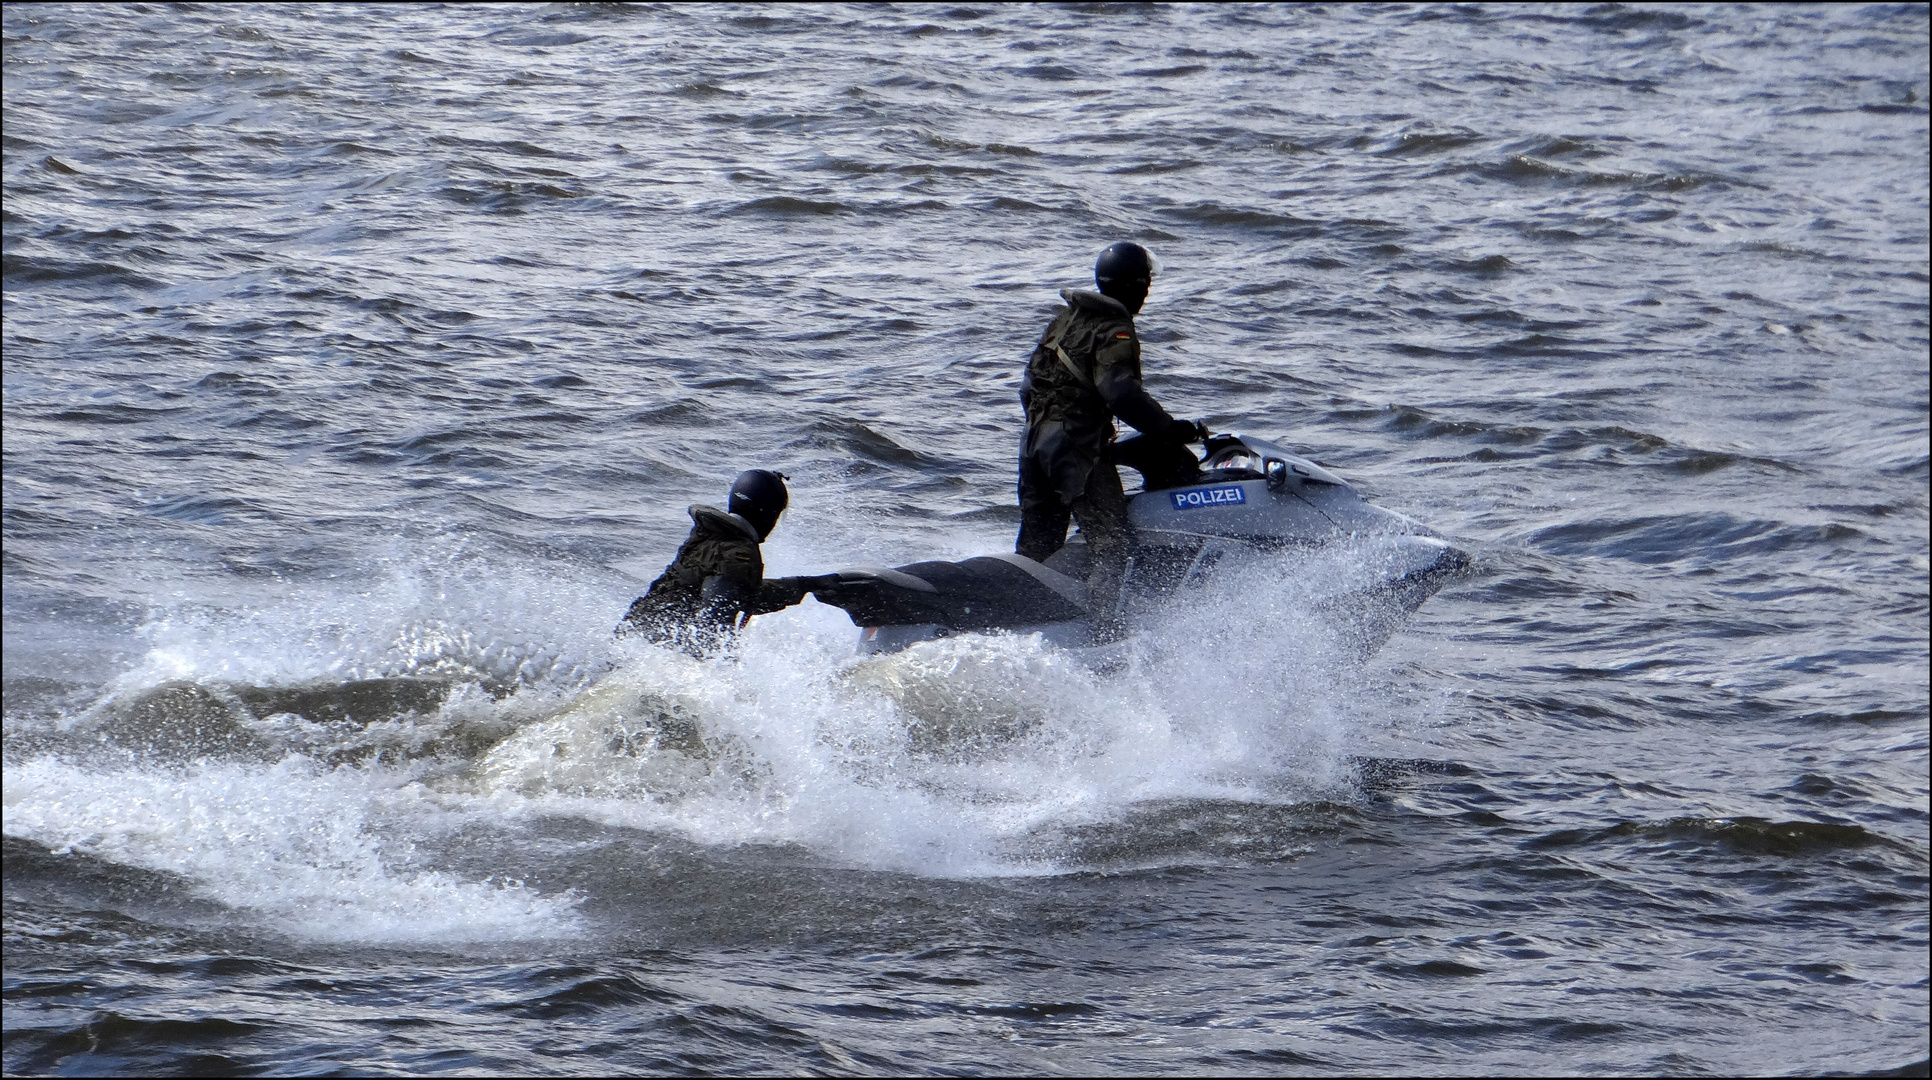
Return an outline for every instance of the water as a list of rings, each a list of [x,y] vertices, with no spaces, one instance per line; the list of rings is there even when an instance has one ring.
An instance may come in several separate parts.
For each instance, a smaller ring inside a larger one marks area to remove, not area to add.
[[[1589,7],[6,7],[5,16],[5,1067],[9,1072],[1848,1073],[1927,1068],[1928,16],[1923,6]],[[686,502],[715,502],[739,468],[771,465],[793,476],[793,509],[767,549],[774,574],[979,553],[1011,543],[1017,372],[1055,294],[1119,237],[1149,244],[1167,266],[1142,321],[1151,390],[1177,414],[1293,444],[1471,550],[1477,564],[1364,664],[1309,599],[1361,569],[1345,551],[1224,581],[1148,637],[1140,663],[1106,678],[1028,639],[969,639],[862,663],[843,615],[815,604],[755,622],[736,661],[700,662],[610,641],[609,629],[682,537]]]

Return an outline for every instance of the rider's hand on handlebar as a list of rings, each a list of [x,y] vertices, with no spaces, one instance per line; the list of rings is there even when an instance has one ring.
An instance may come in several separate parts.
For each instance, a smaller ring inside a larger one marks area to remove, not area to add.
[[[1178,427],[1184,429],[1187,437],[1181,439],[1183,443],[1205,442],[1212,436],[1205,422],[1198,420],[1176,422]]]

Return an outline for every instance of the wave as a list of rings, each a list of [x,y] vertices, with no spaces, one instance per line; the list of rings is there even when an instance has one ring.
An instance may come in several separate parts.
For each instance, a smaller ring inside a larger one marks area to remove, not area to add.
[[[471,181],[461,184],[453,184],[440,188],[436,194],[459,205],[476,207],[488,212],[507,214],[521,214],[551,201],[584,199],[592,192],[541,182],[519,181]]]
[[[571,158],[571,155],[556,151],[521,140],[481,140],[452,135],[433,135],[427,140],[431,145],[465,149],[499,151],[522,157],[553,158]]]
[[[1819,546],[1833,546],[1868,535],[1863,530],[1835,523],[1802,525],[1719,512],[1690,512],[1625,519],[1575,521],[1536,529],[1525,539],[1536,548],[1561,554],[1591,554],[1649,564],[1667,564],[1680,561],[1737,560],[1757,556],[1772,556]]]
[[[1202,225],[1230,226],[1261,230],[1276,230],[1299,237],[1309,237],[1320,235],[1322,231],[1321,223],[1287,214],[1236,207],[1228,207],[1212,201],[1170,208],[1162,212],[1165,217]]]
[[[131,1071],[164,1070],[180,1061],[183,1047],[197,1047],[193,1057],[196,1070],[210,1074],[239,1075],[250,1070],[246,1054],[230,1058],[215,1048],[225,1045],[238,1046],[273,1034],[279,1026],[272,1020],[243,1020],[220,1017],[183,1019],[131,1016],[112,1009],[94,1010],[83,1023],[27,1026],[9,1031],[9,1068],[35,1072],[58,1072],[77,1055],[104,1055]]]
[[[55,258],[7,253],[0,260],[5,280],[10,287],[67,282],[96,282],[144,290],[158,289],[165,285],[162,281],[116,263]]]
[[[858,458],[887,465],[927,470],[936,469],[954,470],[955,464],[945,458],[909,447],[857,420],[819,420],[810,425],[808,433],[791,445],[836,448]]]
[[[276,515],[254,500],[217,496],[178,496],[153,502],[145,508],[147,513],[157,517],[196,524],[213,525],[228,524],[240,517],[272,518]]]
[[[730,213],[756,214],[779,216],[825,216],[834,215],[850,209],[845,203],[834,201],[820,201],[788,196],[768,196],[746,202],[731,209]]]
[[[1045,63],[1037,63],[1027,67],[1013,69],[1014,74],[1029,78],[1055,82],[1075,81],[1082,77],[1082,72],[1077,68],[1063,64]]]
[[[121,425],[146,423],[190,411],[183,407],[146,408],[137,406],[114,404],[65,409],[48,415],[48,419],[65,423]]]
[[[1742,816],[1730,818],[1681,817],[1652,822],[1621,822],[1610,827],[1562,830],[1524,841],[1524,848],[1540,850],[1590,845],[1622,840],[1697,848],[1716,848],[1739,854],[1786,857],[1855,850],[1876,845],[1892,847],[1923,856],[1896,841],[1858,825],[1807,821],[1775,821],[1757,817]]]
[[[1745,465],[1780,474],[1800,474],[1805,470],[1797,464],[1777,458],[1705,449],[1672,441],[1664,436],[1615,425],[1595,427],[1547,427],[1497,420],[1450,419],[1413,406],[1391,405],[1384,410],[1340,409],[1334,414],[1342,420],[1357,421],[1381,418],[1384,429],[1412,440],[1465,440],[1487,445],[1523,448],[1512,457],[1574,459],[1586,455],[1595,467],[1638,467],[1662,469],[1675,474],[1697,476]],[[1531,354],[1553,347],[1549,336],[1537,334],[1515,343],[1516,351]],[[1422,461],[1463,460],[1459,457],[1430,457]],[[1418,353],[1437,354],[1442,350],[1417,349]]]
[[[1466,128],[1449,132],[1435,132],[1431,131],[1405,132],[1388,139],[1380,140],[1380,147],[1370,152],[1379,156],[1411,157],[1438,153],[1467,146],[1484,140],[1485,136]],[[1363,146],[1374,145],[1372,141],[1364,140]]]
[[[1562,166],[1520,153],[1500,162],[1482,162],[1449,166],[1431,175],[1439,178],[1470,174],[1513,184],[1546,184],[1576,186],[1585,188],[1618,187],[1649,191],[1684,192],[1706,187],[1738,187],[1761,190],[1764,185],[1734,176],[1702,171],[1663,173],[1642,171],[1605,172]]]

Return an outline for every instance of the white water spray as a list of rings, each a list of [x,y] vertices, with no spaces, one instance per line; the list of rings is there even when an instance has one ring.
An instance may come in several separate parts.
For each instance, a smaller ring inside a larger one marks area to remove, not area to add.
[[[1346,580],[1348,565],[1251,566],[1194,595],[1138,639],[1127,669],[1103,675],[1033,637],[967,635],[861,660],[844,614],[815,604],[753,623],[733,657],[702,661],[650,646],[609,644],[604,583],[509,581],[505,597],[406,578],[353,597],[307,596],[229,617],[210,612],[156,622],[149,659],[114,689],[120,698],[165,679],[313,682],[382,675],[494,677],[521,687],[505,700],[459,691],[432,714],[392,717],[349,734],[333,768],[322,765],[328,729],[287,716],[256,721],[253,734],[295,736],[279,759],[85,763],[71,756],[35,755],[6,764],[6,832],[62,850],[187,877],[197,891],[288,933],[329,940],[484,939],[576,932],[571,897],[460,878],[436,863],[436,840],[456,827],[510,829],[544,816],[680,836],[701,845],[794,844],[845,866],[941,876],[1033,875],[1081,868],[1078,853],[1050,840],[1071,830],[1126,829],[1137,807],[1204,800],[1281,804],[1330,796],[1343,784],[1361,703],[1349,704],[1350,654],[1307,582]],[[509,734],[463,758],[449,734],[482,719]],[[371,726],[385,726],[393,754],[355,757]],[[1188,857],[1168,843],[1150,862]],[[1110,840],[1110,851],[1133,850],[1127,835]],[[461,627],[437,639],[425,626]],[[330,629],[290,636],[290,625]],[[551,642],[590,641],[574,651]]]

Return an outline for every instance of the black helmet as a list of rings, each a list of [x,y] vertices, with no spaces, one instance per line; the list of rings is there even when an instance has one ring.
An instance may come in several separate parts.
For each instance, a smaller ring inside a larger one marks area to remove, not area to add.
[[[1095,280],[1100,292],[1122,302],[1131,311],[1138,311],[1159,268],[1159,263],[1150,252],[1139,244],[1123,241],[1111,245],[1101,252],[1094,266]]]
[[[1136,243],[1123,241],[1111,245],[1101,252],[1095,263],[1094,271],[1096,283],[1104,292],[1110,284],[1150,283],[1159,268],[1158,262],[1148,250]]]
[[[788,507],[788,494],[783,475],[769,470],[756,469],[743,472],[736,478],[730,490],[728,511],[750,522],[758,532],[761,541],[768,536],[775,526],[780,515]]]

